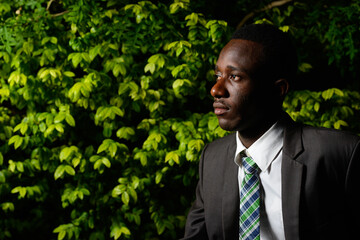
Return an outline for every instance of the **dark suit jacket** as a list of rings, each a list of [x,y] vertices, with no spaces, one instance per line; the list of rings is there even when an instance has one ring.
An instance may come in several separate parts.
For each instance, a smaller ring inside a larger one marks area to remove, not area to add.
[[[288,240],[307,239],[360,239],[360,201],[356,197],[360,191],[359,179],[360,173],[360,138],[352,134],[330,129],[312,127],[294,123],[287,115],[282,120],[285,124],[282,166],[282,205],[285,236]],[[188,215],[184,239],[238,239],[239,225],[239,207],[238,168],[234,161],[234,157],[236,149],[236,142],[234,133],[208,144],[203,150],[199,167],[199,180],[196,192],[196,199]]]

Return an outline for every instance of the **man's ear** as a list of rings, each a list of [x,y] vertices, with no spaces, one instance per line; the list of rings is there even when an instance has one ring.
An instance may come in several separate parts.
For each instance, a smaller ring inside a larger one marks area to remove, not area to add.
[[[275,88],[276,88],[278,93],[280,97],[284,98],[287,93],[288,93],[289,87],[289,81],[288,83],[287,79],[281,78],[283,79],[277,79],[279,80],[275,81]]]

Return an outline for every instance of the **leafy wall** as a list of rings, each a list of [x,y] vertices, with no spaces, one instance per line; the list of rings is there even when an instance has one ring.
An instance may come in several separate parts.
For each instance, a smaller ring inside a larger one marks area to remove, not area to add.
[[[194,189],[197,179],[197,163],[201,151],[205,144],[228,133],[219,128],[216,117],[211,112],[211,100],[208,91],[213,83],[213,67],[219,52],[232,31],[224,21],[206,19],[204,14],[193,12],[187,0],[176,0],[170,4],[154,3],[143,1],[133,4],[115,1],[43,1],[1,1],[0,6],[0,204],[0,239],[22,239],[30,235],[38,239],[177,239],[182,235],[187,211],[194,197]],[[294,119],[316,125],[347,129],[360,132],[358,121],[360,102],[360,94],[348,90],[330,89],[323,92],[297,91],[288,96],[284,107]]]

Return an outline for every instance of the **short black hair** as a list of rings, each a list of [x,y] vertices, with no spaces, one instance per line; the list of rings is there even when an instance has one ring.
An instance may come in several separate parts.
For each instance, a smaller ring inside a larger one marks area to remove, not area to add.
[[[296,50],[293,44],[292,40],[288,34],[282,31],[276,26],[268,24],[251,24],[240,28],[234,32],[232,39],[240,39],[252,41],[261,44],[263,48],[263,55],[261,60],[261,73],[257,73],[258,77],[270,77],[274,82],[278,79],[285,78],[290,82],[294,80],[297,72],[298,63]]]

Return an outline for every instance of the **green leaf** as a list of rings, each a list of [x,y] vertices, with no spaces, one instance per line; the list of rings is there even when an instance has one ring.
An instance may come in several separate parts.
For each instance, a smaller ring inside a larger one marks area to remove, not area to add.
[[[156,66],[155,63],[149,63],[145,66],[144,71],[145,73],[149,71],[150,71],[150,72],[152,75],[155,71]]]
[[[65,172],[70,175],[74,176],[75,175],[75,171],[73,167],[69,165],[66,165],[64,168]]]
[[[110,160],[104,157],[101,159],[101,162],[108,168],[112,167],[111,166],[111,162],[109,161]]]
[[[69,71],[65,71],[64,73],[63,71],[63,75],[67,77],[75,77],[75,74],[73,72]]]
[[[129,195],[126,191],[122,193],[121,198],[122,202],[126,205],[128,205],[130,200],[130,196]]]
[[[71,114],[67,113],[65,117],[66,122],[72,127],[75,127],[75,120]]]
[[[322,97],[325,99],[323,100],[327,100],[331,99],[335,91],[334,89],[330,89],[326,90],[322,92]]]
[[[47,138],[51,133],[52,135],[53,130],[55,129],[55,125],[53,124],[51,125],[46,129],[44,133],[44,137]]]
[[[312,66],[308,63],[301,63],[299,67],[299,70],[302,72],[309,72],[312,68]]]
[[[27,191],[26,187],[23,187],[19,186],[14,188],[11,190],[11,193],[19,193],[19,198],[24,198],[27,192]]]
[[[129,194],[134,200],[136,202],[137,202],[137,198],[138,199],[136,191],[131,187],[128,187],[127,190]]]
[[[82,54],[80,53],[72,53],[68,56],[68,60],[70,60],[71,58],[74,67],[76,68],[82,60]]]
[[[63,240],[64,239],[66,235],[66,231],[63,231],[59,232],[58,236],[58,240]]]
[[[111,226],[111,230],[110,237],[112,237],[116,240],[123,234],[127,235],[131,235],[131,233],[129,229],[124,226],[121,226],[121,227],[116,224],[114,224]]]
[[[126,235],[131,235],[131,233],[129,229],[123,226],[123,227],[120,228],[120,231]]]
[[[20,172],[24,172],[24,166],[22,162],[17,162],[16,165],[17,170]]]
[[[46,124],[43,122],[42,121],[39,125],[39,128],[41,132],[45,132],[46,130]]]
[[[54,119],[54,123],[58,123],[62,122],[65,118],[66,117],[66,113],[62,112],[58,113]]]
[[[116,240],[120,238],[118,237],[120,237],[122,233],[119,228],[115,228],[113,229],[112,230],[110,236],[111,237],[112,237]]]
[[[112,197],[116,197],[120,195],[126,190],[126,186],[124,185],[118,185],[113,189],[112,193]]]
[[[19,135],[15,135],[13,136],[9,139],[8,144],[10,145],[16,142],[20,137]]]
[[[178,164],[180,163],[179,158],[179,156],[176,151],[174,151],[167,153],[167,154],[165,158],[165,162],[168,162],[169,160],[173,160],[174,162]]]
[[[141,163],[142,166],[146,166],[147,164],[147,154],[144,152],[139,152],[135,154],[134,159],[139,159]]]
[[[89,196],[90,195],[90,191],[89,190],[85,188],[81,188],[80,191],[85,195]]]
[[[82,53],[81,54],[81,58],[87,62],[90,63],[91,62],[91,58],[90,58],[88,53],[84,52]]]
[[[314,109],[317,113],[319,111],[320,107],[320,103],[318,102],[317,101],[314,105]]]
[[[124,65],[125,64],[115,64],[115,67],[113,69],[113,74],[116,78],[119,74],[119,73],[124,76],[126,75],[126,69]]]
[[[1,170],[0,173],[0,184],[2,184],[6,182],[6,178],[3,172]]]
[[[149,111],[152,112],[153,112],[159,108],[160,104],[158,101],[152,101],[151,103],[150,101],[149,107]]]
[[[118,107],[112,106],[111,109],[112,112],[121,117],[125,116],[124,115],[124,111],[122,110]]]
[[[179,79],[175,80],[172,86],[174,90],[175,89],[181,87],[184,83],[183,79]]]
[[[129,140],[134,134],[135,136],[135,130],[133,128],[129,127],[123,127],[119,129],[116,134],[118,138],[123,139]]]
[[[334,93],[339,96],[342,97],[344,96],[344,92],[339,89],[335,88],[334,89]]]
[[[16,126],[15,127],[13,131],[15,132],[19,130],[20,130],[21,126],[22,128],[23,123],[21,123]]]
[[[95,170],[100,168],[100,167],[103,163],[102,159],[100,159],[96,161],[94,165],[94,168]]]
[[[179,57],[183,51],[185,49],[183,48],[178,48],[176,51],[176,56]]]
[[[62,149],[59,156],[60,161],[62,161],[67,160],[72,152],[73,152],[71,148],[65,147],[67,148]]]
[[[156,171],[155,179],[155,183],[158,184],[160,183],[163,176],[163,174],[162,173],[158,171],[157,173]]]
[[[188,145],[189,145],[189,148],[193,150],[195,150],[199,152],[203,148],[204,144],[204,142],[203,141],[199,139],[194,139],[196,140],[191,140]]]
[[[32,41],[27,41],[29,42],[24,42],[23,47],[24,51],[27,55],[31,55],[32,51],[33,53],[34,46]]]
[[[91,61],[99,54],[102,49],[102,47],[99,43],[99,45],[97,45],[89,50],[89,56],[91,60]]]
[[[108,148],[111,157],[115,157],[117,151],[117,147],[116,143],[112,143],[111,145],[110,143],[109,150]]]
[[[65,165],[59,165],[56,169],[54,175],[55,180],[56,180],[61,177],[63,176],[65,169]]]
[[[97,151],[97,155],[98,154],[108,149],[110,145],[112,142],[113,141],[109,139],[105,139],[101,145],[99,147]]]
[[[129,85],[126,83],[120,83],[119,86],[118,91],[118,95],[122,95],[123,94],[129,89]]]
[[[55,123],[55,129],[60,133],[64,133],[64,129],[62,124],[61,123],[57,123],[56,125]]]
[[[336,129],[340,129],[342,125],[343,126],[350,126],[347,124],[348,123],[342,120],[339,120],[334,123],[334,128]]]
[[[80,164],[81,160],[81,158],[79,157],[75,158],[73,158],[72,160],[72,164],[75,168],[76,167]]]
[[[15,142],[14,144],[14,148],[16,149],[20,147],[21,146],[23,142],[23,138],[19,136]]]
[[[218,126],[218,119],[215,117],[211,117],[210,119],[209,117],[208,127],[210,131],[215,130]]]
[[[53,115],[54,114],[47,114],[46,117],[46,123],[49,127],[53,122],[53,118],[54,120]]]
[[[13,203],[11,202],[5,202],[1,204],[0,204],[3,210],[6,212],[9,210],[10,211],[14,211],[15,208]]]
[[[15,172],[16,165],[14,161],[13,160],[9,160],[8,163],[9,164],[8,168],[10,172]]]

